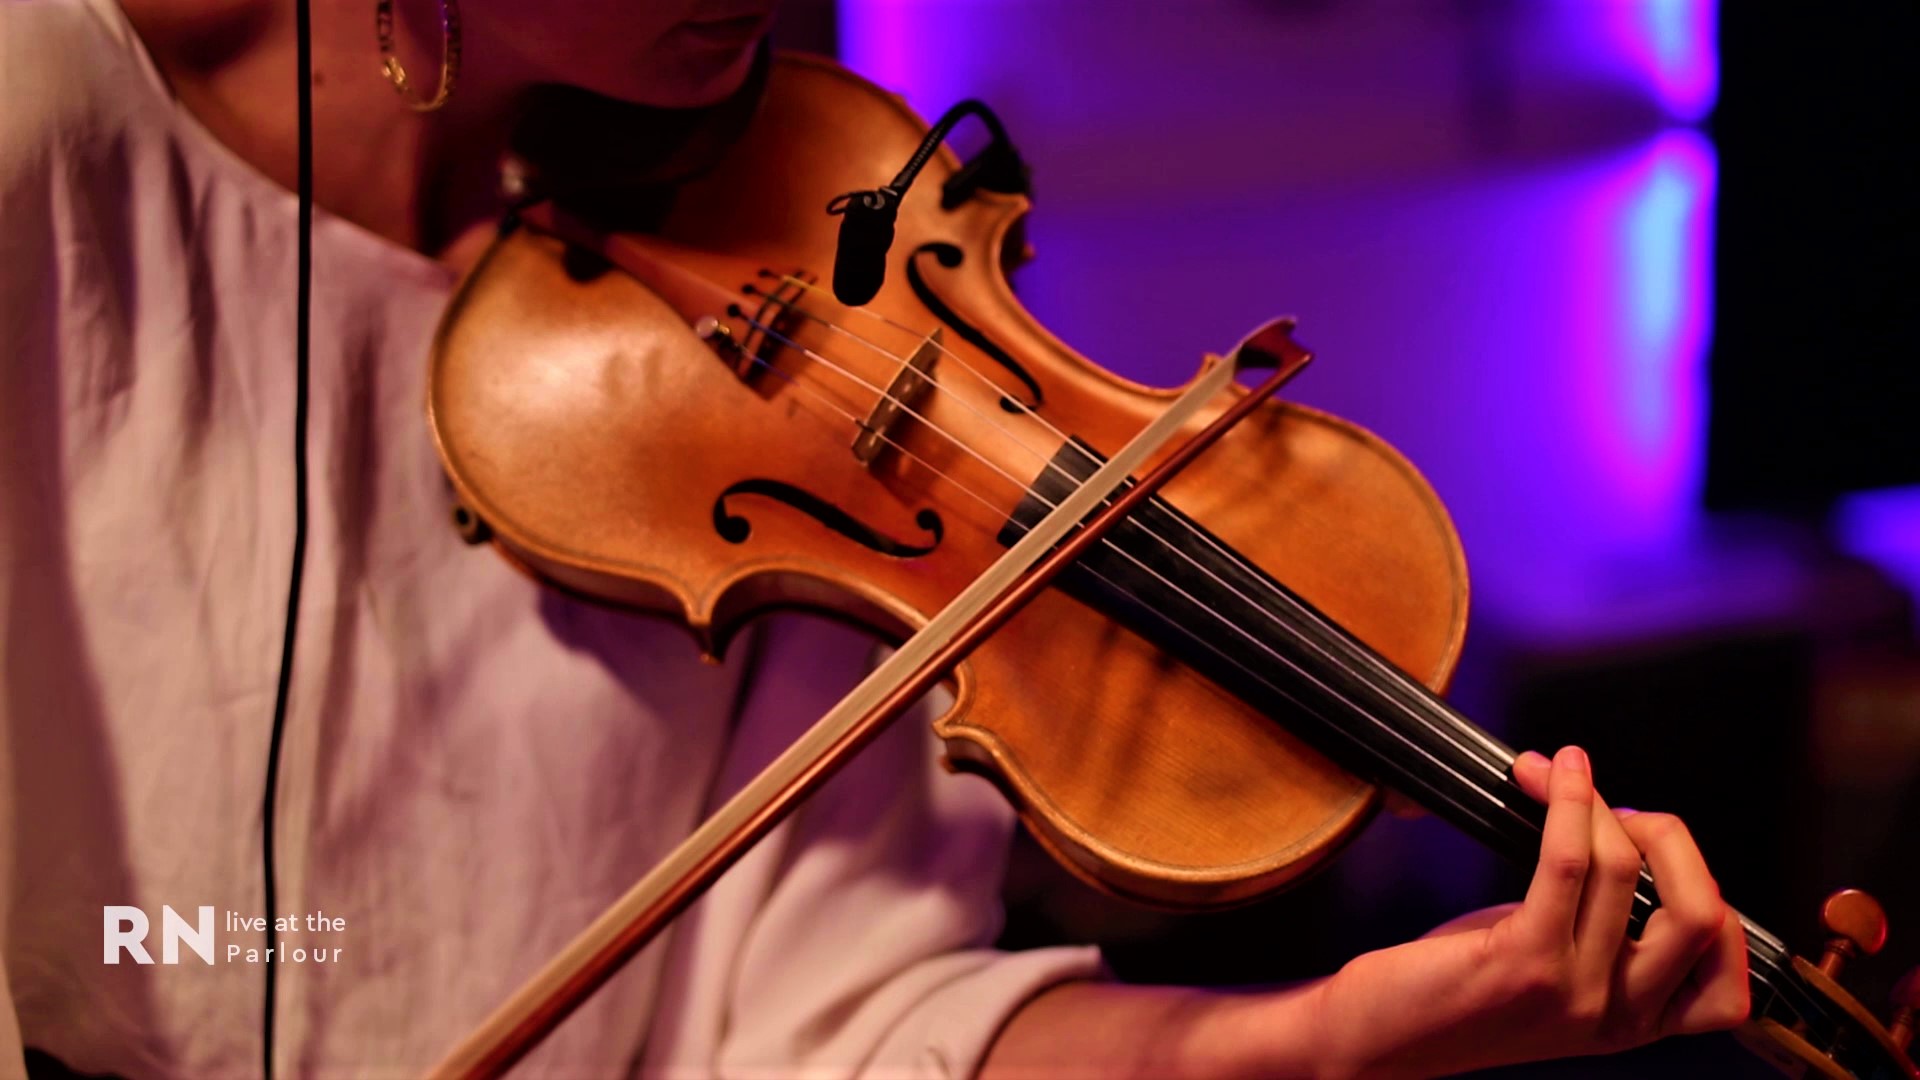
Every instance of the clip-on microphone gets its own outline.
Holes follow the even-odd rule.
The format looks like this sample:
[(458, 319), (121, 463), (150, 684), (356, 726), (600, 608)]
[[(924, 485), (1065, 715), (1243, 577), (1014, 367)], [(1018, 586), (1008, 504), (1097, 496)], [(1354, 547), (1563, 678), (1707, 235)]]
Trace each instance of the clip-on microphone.
[(928, 133), (912, 157), (889, 184), (879, 188), (842, 194), (831, 201), (826, 212), (841, 216), (832, 287), (837, 300), (850, 306), (861, 306), (874, 299), (884, 281), (887, 255), (894, 237), (899, 205), (926, 162), (959, 121), (969, 114), (979, 116), (989, 128), (993, 141), (949, 179), (942, 192), (942, 207), (950, 210), (967, 200), (979, 188), (1014, 194), (1031, 195), (1030, 173), (996, 115), (981, 101), (970, 99), (951, 107)]

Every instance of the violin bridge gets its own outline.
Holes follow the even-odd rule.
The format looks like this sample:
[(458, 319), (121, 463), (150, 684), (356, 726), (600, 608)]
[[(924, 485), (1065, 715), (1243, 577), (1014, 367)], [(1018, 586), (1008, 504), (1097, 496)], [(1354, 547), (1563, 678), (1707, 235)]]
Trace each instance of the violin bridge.
[(933, 384), (931, 373), (942, 347), (942, 330), (936, 327), (921, 343), (900, 369), (863, 422), (852, 446), (854, 457), (869, 466), (892, 440), (891, 435), (904, 411), (916, 408)]

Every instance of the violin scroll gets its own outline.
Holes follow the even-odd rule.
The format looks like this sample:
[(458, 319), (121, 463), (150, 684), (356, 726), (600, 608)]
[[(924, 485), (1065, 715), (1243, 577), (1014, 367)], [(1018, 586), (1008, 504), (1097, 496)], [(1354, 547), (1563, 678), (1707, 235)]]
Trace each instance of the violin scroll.
[(1913, 1015), (1920, 1002), (1920, 971), (1910, 972), (1895, 987), (1891, 1021), (1885, 1026), (1836, 980), (1849, 959), (1877, 954), (1886, 942), (1887, 919), (1880, 903), (1864, 891), (1849, 889), (1832, 894), (1822, 906), (1821, 921), (1830, 938), (1819, 965), (1798, 956), (1791, 957), (1792, 983), (1771, 988), (1784, 997), (1804, 993), (1808, 1000), (1795, 1009), (1802, 1018), (1790, 1025), (1760, 1014), (1740, 1033), (1744, 1042), (1790, 1077), (1818, 1076), (1852, 1080), (1920, 1080), (1920, 1071), (1906, 1051), (1912, 1039)]

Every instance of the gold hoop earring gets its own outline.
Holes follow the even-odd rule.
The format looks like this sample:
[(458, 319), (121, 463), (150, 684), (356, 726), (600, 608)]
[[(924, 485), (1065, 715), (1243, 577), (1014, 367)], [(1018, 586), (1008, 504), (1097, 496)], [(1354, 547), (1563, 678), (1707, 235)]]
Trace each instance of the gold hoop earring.
[(443, 35), (443, 47), (438, 87), (430, 99), (420, 99), (411, 92), (409, 78), (395, 52), (393, 0), (376, 0), (375, 22), (380, 51), (383, 58), (382, 72), (409, 106), (417, 112), (435, 111), (447, 103), (457, 82), (461, 59), (461, 29), (458, 0), (441, 0), (441, 20)]

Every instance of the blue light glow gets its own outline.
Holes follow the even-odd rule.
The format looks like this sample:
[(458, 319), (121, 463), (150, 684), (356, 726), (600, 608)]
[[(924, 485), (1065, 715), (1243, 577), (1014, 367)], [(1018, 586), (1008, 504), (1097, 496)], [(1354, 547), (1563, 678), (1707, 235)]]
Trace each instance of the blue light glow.
[(1609, 34), (1636, 69), (1671, 118), (1687, 124), (1703, 120), (1716, 104), (1719, 80), (1717, 44), (1717, 0), (1577, 0), (1578, 10), (1590, 11), (1608, 24)]
[(1697, 499), (1703, 464), (1705, 358), (1711, 293), (1712, 206), (1716, 171), (1712, 147), (1693, 129), (1674, 129), (1661, 134), (1612, 178), (1600, 181), (1595, 202), (1599, 235), (1618, 237), (1624, 248), (1617, 259), (1596, 261), (1616, 276), (1610, 287), (1596, 288), (1594, 300), (1603, 306), (1601, 318), (1619, 318), (1618, 355), (1597, 357), (1590, 369), (1598, 380), (1586, 393), (1596, 413), (1591, 431), (1602, 453), (1611, 459), (1625, 497), (1660, 513), (1688, 518)]

